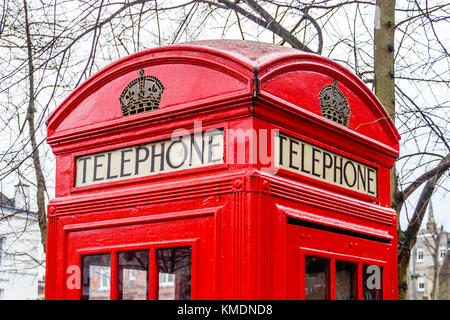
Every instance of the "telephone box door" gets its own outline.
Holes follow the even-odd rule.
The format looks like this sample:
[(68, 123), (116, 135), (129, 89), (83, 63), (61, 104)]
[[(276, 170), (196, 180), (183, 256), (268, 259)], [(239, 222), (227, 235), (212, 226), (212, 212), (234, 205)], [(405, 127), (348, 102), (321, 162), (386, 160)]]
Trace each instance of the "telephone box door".
[(387, 263), (386, 259), (390, 249), (389, 240), (316, 224), (308, 223), (290, 218), (288, 218), (288, 299), (320, 300), (351, 300), (355, 299), (373, 300), (383, 299), (384, 295), (388, 295), (387, 290), (388, 286), (387, 282), (390, 271), (386, 270)]
[(129, 219), (107, 220), (102, 222), (70, 224), (64, 227), (67, 244), (65, 252), (66, 258), (66, 277), (64, 293), (65, 299), (94, 299), (142, 300), (146, 299), (165, 300), (216, 299), (215, 284), (214, 244), (215, 217), (213, 212), (207, 212), (203, 211), (182, 213), (183, 218), (174, 219), (172, 214), (160, 214)]

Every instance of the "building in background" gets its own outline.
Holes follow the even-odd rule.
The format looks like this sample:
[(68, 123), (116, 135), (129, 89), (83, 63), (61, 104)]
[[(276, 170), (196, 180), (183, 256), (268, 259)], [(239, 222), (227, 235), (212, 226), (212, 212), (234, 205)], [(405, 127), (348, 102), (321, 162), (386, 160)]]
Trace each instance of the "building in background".
[(29, 186), (20, 183), (16, 188), (14, 199), (10, 199), (0, 192), (0, 300), (10, 300), (37, 299), (43, 297), (43, 277), (45, 273), (45, 258), (40, 238), (40, 234), (37, 213), (30, 210), (29, 199)]
[[(432, 204), (430, 203), (426, 228), (419, 230), (416, 243), (412, 250), (409, 268), (408, 281), (409, 299), (413, 300), (428, 299), (450, 299), (450, 278), (448, 252), (450, 244), (450, 239), (449, 232), (446, 232), (443, 228), (436, 225)], [(433, 297), (433, 285), (436, 276), (436, 293)]]
[[(443, 265), (440, 270), (439, 275), (439, 289), (440, 299), (445, 299), (450, 300), (450, 262), (449, 255), (448, 253), (444, 259)], [(448, 247), (450, 247), (450, 243), (448, 243)]]

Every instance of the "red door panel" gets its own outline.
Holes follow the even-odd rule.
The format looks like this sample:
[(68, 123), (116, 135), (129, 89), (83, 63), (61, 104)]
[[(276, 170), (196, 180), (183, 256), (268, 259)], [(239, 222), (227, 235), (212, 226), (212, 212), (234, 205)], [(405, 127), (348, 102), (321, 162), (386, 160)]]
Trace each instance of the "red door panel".
[(300, 225), (288, 224), (287, 246), (288, 250), (288, 299), (345, 299), (383, 299), (383, 288), (388, 288), (386, 272), (387, 263), (386, 258), (391, 246), (386, 240), (367, 239), (360, 237), (339, 233), (338, 229), (325, 231), (317, 228), (302, 226), (300, 221)]
[(139, 223), (125, 225), (118, 223), (115, 227), (110, 221), (107, 229), (87, 223), (83, 224), (66, 226), (66, 237), (65, 264), (67, 272), (64, 293), (65, 299), (203, 299), (216, 299), (214, 275), (215, 271), (214, 255), (215, 215), (211, 214), (184, 219), (174, 219), (142, 223), (143, 218), (139, 218)]

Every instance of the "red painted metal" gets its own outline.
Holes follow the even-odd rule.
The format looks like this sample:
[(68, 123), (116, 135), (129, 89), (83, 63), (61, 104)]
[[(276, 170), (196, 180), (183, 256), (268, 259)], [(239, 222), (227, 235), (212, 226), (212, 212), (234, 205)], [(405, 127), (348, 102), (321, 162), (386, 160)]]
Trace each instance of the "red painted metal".
[[(48, 141), (56, 157), (56, 197), (49, 203), (46, 286), (46, 299), (80, 299), (81, 289), (67, 286), (69, 266), (81, 266), (81, 255), (109, 252), (115, 257), (118, 251), (150, 249), (149, 298), (156, 299), (155, 249), (187, 245), (192, 247), (192, 299), (304, 299), (304, 267), (301, 257), (308, 251), (332, 259), (347, 258), (358, 263), (358, 297), (361, 298), (362, 276), (361, 262), (370, 261), (383, 265), (383, 299), (397, 299), (397, 218), (390, 206), (390, 170), (398, 154), (398, 134), (392, 122), (380, 103), (368, 88), (354, 75), (338, 64), (323, 57), (288, 48), (258, 42), (217, 40), (195, 42), (152, 49), (134, 54), (118, 61), (100, 71), (77, 88), (48, 119)], [(203, 129), (224, 128), (225, 163), (215, 165), (75, 188), (75, 157), (170, 138), (173, 130), (182, 128), (193, 134), (194, 123), (202, 121)], [(234, 163), (227, 158), (237, 129), (274, 129), (330, 151), (377, 168), (378, 190), (376, 197), (366, 195), (280, 169), (274, 174), (266, 171), (262, 162), (251, 163), (247, 154), (245, 163)], [(158, 110), (123, 118), (119, 102), (121, 91), (142, 69), (161, 80), (165, 88)], [(331, 84), (336, 78), (352, 109), (348, 129), (322, 117), (318, 97), (323, 86)], [(333, 232), (289, 224), (288, 218), (330, 228)], [(112, 261), (113, 287), (117, 281), (117, 263)], [(256, 142), (246, 139), (246, 153)], [(339, 230), (354, 232), (353, 236), (340, 234)], [(374, 237), (383, 241), (366, 240), (364, 236)], [(111, 297), (117, 297), (117, 290), (112, 288)], [(357, 247), (348, 247), (350, 243), (358, 243)]]

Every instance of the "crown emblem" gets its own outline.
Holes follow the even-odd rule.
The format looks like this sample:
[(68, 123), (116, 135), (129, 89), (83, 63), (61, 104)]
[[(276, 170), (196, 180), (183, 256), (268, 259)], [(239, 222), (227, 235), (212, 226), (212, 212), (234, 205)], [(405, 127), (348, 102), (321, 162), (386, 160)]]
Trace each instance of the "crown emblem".
[(347, 127), (349, 119), (350, 113), (350, 108), (347, 100), (343, 93), (338, 89), (337, 84), (337, 79), (334, 79), (332, 85), (328, 85), (323, 87), (319, 95), (320, 102), (322, 115), (323, 117), (328, 119), (339, 124)]
[(124, 89), (121, 94), (119, 99), (123, 115), (126, 116), (140, 113), (158, 109), (163, 91), (164, 91), (164, 86), (160, 80), (153, 76), (144, 76), (144, 69), (139, 69), (139, 76), (131, 81)]

